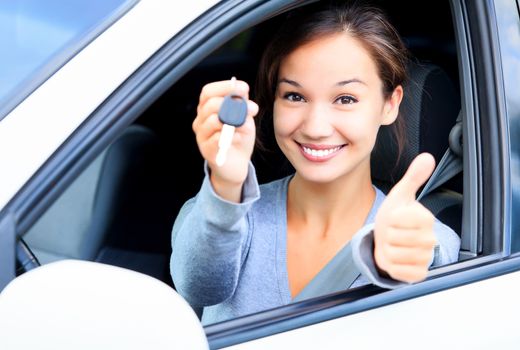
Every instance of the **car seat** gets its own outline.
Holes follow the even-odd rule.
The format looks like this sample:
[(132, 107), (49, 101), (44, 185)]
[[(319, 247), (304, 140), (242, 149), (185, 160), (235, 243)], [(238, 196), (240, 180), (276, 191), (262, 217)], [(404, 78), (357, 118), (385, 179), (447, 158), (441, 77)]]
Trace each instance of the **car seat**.
[[(455, 123), (460, 110), (460, 99), (457, 91), (447, 74), (438, 66), (430, 64), (411, 62), (408, 68), (409, 80), (404, 86), (404, 94), (400, 109), (400, 118), (404, 118), (406, 131), (406, 144), (401, 154), (398, 154), (397, 146), (387, 125), (380, 128), (380, 133), (371, 158), (371, 165), (373, 182), (386, 193), (402, 177), (413, 159), (422, 152), (430, 152), (438, 163), (449, 146), (449, 134)], [(462, 206), (462, 188), (460, 184), (451, 189), (443, 187), (425, 196), (421, 201), (436, 217), (460, 234), (461, 230)]]
[(172, 208), (175, 193), (171, 174), (164, 170), (163, 164), (165, 160), (160, 153), (164, 151), (155, 135), (150, 129), (135, 125), (128, 128), (101, 154), (87, 167), (23, 237), (25, 241), (42, 264), (68, 258), (103, 262), (136, 270), (169, 282), (168, 264), (170, 252), (170, 234), (176, 208)]

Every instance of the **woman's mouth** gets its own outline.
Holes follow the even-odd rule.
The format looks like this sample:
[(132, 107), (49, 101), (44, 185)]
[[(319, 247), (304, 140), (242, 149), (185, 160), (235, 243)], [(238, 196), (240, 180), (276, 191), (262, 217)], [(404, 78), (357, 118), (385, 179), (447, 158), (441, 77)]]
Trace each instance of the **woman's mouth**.
[(303, 144), (297, 143), (299, 146), (301, 151), (305, 158), (312, 161), (319, 162), (325, 161), (335, 156), (346, 144), (340, 145), (325, 145)]

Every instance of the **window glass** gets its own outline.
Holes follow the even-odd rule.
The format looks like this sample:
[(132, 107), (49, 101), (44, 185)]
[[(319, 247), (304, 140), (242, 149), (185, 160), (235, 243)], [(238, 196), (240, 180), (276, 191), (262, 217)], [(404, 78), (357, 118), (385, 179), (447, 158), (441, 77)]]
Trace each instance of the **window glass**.
[(520, 146), (519, 142), (520, 132), (520, 93), (517, 85), (520, 78), (520, 28), (519, 13), (517, 8), (513, 2), (504, 0), (499, 0), (494, 2), (496, 11), (502, 63), (507, 112), (509, 121), (509, 127), (511, 147), (511, 171), (512, 205), (510, 209), (512, 214), (511, 219), (511, 252), (520, 252), (520, 237), (517, 228), (519, 224), (518, 217), (513, 214), (518, 212), (518, 207), (520, 203), (520, 193), (519, 189), (520, 179)]
[(137, 0), (106, 0), (100, 1), (78, 0), (70, 1), (50, 0), (46, 1), (30, 0), (1, 0), (0, 5), (0, 46), (2, 50), (0, 57), (0, 119), (2, 117), (65, 62), (92, 39), (132, 4)]

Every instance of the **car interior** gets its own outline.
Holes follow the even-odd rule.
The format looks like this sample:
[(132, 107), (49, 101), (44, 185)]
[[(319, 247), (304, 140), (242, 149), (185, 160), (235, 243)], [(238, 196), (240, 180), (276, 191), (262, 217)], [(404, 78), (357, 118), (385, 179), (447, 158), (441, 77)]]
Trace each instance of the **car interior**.
[[(173, 286), (169, 271), (169, 262), (171, 251), (171, 229), (177, 214), (183, 203), (198, 192), (204, 175), (202, 158), (199, 153), (191, 127), (202, 86), (209, 82), (229, 79), (233, 76), (250, 83), (253, 100), (256, 71), (263, 49), (287, 14), (280, 14), (245, 30), (196, 65), (145, 111), (106, 149), (81, 174), (23, 237), (27, 245), (42, 264), (66, 258), (92, 260), (128, 268), (153, 276)], [(400, 179), (412, 159), (421, 152), (430, 152), (438, 163), (449, 147), (449, 135), (461, 110), (457, 50), (449, 1), (444, 0), (427, 2), (378, 0), (374, 2), (386, 11), (411, 53), (412, 59), (408, 69), (410, 78), (405, 87), (405, 95), (399, 115), (406, 120), (407, 145), (403, 153), (399, 155), (386, 129), (382, 127), (372, 158), (373, 182), (386, 192)], [(425, 196), (421, 201), (439, 219), (459, 234), (463, 233), (462, 222), (463, 174), (460, 173)], [(254, 152), (253, 159), (260, 184), (283, 177), (292, 171), (273, 140), (266, 140), (270, 150), (266, 152)]]

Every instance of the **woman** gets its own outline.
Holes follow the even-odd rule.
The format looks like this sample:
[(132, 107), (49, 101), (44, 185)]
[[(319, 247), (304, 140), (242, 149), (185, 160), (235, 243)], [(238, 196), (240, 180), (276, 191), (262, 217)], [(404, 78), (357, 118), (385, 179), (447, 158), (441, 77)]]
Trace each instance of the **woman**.
[[(434, 161), (430, 154), (421, 154), (413, 161), (403, 179), (386, 196), (371, 184), (370, 157), (380, 125), (392, 125), (401, 145), (399, 107), (402, 99), (407, 53), (399, 37), (380, 10), (355, 3), (299, 10), (290, 16), (266, 50), (259, 71), (257, 92), (259, 105), (249, 99), (246, 123), (236, 131), (224, 166), (217, 166), (215, 162), (222, 125), (217, 116), (223, 97), (233, 91), (248, 99), (248, 83), (224, 81), (208, 84), (202, 90), (193, 126), (200, 152), (206, 160), (206, 176), (198, 195), (185, 203), (173, 228), (171, 270), (177, 290), (193, 307), (204, 307), (202, 323), (212, 323), (333, 291), (371, 283), (390, 288), (425, 279), (429, 267), (457, 261), (459, 239), (451, 229), (436, 220), (430, 212), (415, 200), (415, 193), (433, 172)], [(259, 187), (250, 159), (255, 143), (255, 115), (260, 111), (257, 121), (272, 128), (278, 145), (295, 170), (295, 174)]]

